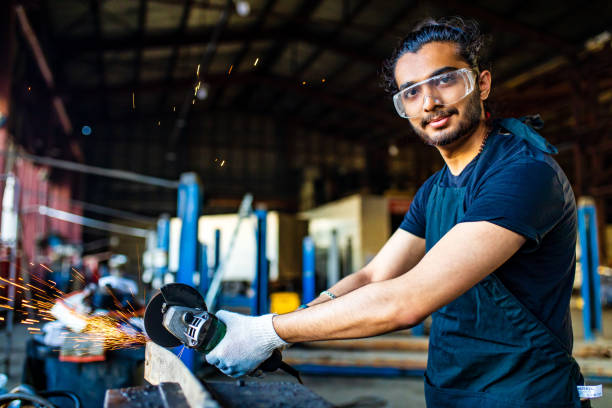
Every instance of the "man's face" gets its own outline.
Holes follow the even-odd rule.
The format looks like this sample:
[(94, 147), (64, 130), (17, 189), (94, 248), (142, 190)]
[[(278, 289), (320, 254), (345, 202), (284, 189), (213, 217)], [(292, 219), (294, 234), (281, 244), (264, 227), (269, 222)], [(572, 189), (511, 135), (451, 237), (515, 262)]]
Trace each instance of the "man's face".
[[(483, 71), (486, 80), (483, 84), (482, 75), (476, 79), (476, 87), (468, 96), (451, 105), (441, 105), (436, 103), (434, 98), (426, 97), (419, 116), (409, 119), (412, 127), (419, 137), (427, 144), (437, 146), (445, 146), (461, 139), (465, 136), (473, 133), (484, 116), (482, 109), (482, 101), (488, 96), (490, 81), (489, 71)], [(457, 51), (457, 45), (452, 43), (433, 42), (425, 45), (416, 53), (407, 52), (398, 59), (395, 69), (395, 78), (398, 88), (403, 89), (405, 84), (418, 82), (435, 75), (445, 68), (448, 70), (464, 68), (470, 68), (467, 62), (460, 57)]]

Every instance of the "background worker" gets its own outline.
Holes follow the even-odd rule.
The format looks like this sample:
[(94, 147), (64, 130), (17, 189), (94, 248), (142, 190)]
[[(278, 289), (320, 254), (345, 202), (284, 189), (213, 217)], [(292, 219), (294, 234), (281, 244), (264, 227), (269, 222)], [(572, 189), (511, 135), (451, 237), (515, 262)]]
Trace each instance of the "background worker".
[(438, 149), (446, 165), (427, 180), (418, 191), (401, 226), (366, 267), (335, 284), (305, 309), (284, 315), (252, 317), (221, 311), (216, 315), (227, 324), (227, 336), (206, 358), (228, 375), (239, 376), (250, 373), (277, 348), (292, 342), (366, 337), (412, 327), (433, 313), (425, 387), (428, 407), (543, 407), (581, 407), (577, 386), (584, 381), (571, 353), (573, 343), (569, 304), (575, 270), (576, 210), (574, 196), (565, 174), (551, 156), (557, 150), (528, 126), (515, 119), (488, 120), (484, 104), (491, 90), (491, 73), (481, 60), (483, 40), (476, 23), (454, 18), (422, 23), (404, 39), (387, 65), (395, 108), (424, 142)]

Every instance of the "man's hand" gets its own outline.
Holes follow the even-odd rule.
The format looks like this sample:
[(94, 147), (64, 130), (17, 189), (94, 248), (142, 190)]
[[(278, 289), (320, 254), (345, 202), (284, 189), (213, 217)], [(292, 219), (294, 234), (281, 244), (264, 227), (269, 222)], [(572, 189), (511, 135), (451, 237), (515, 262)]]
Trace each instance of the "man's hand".
[(234, 377), (240, 377), (252, 372), (271, 355), (274, 350), (288, 344), (277, 335), (272, 323), (273, 313), (257, 317), (247, 316), (226, 311), (219, 311), (215, 316), (227, 325), (227, 331), (222, 341), (205, 357), (208, 363), (215, 366), (225, 374)]

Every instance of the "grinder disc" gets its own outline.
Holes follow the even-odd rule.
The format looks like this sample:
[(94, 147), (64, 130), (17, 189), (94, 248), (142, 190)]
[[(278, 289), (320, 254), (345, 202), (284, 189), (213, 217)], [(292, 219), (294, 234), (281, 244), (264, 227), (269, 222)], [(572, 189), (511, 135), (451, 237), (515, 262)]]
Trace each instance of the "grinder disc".
[(161, 292), (155, 295), (149, 302), (146, 308), (144, 318), (144, 324), (146, 333), (153, 342), (163, 347), (173, 347), (180, 346), (182, 343), (164, 327), (162, 323), (163, 319), (162, 307), (165, 302), (165, 300)]
[(170, 283), (161, 287), (160, 290), (166, 302), (169, 306), (180, 306), (197, 309), (205, 311), (207, 310), (205, 302), (201, 294), (194, 288), (188, 285), (181, 283)]

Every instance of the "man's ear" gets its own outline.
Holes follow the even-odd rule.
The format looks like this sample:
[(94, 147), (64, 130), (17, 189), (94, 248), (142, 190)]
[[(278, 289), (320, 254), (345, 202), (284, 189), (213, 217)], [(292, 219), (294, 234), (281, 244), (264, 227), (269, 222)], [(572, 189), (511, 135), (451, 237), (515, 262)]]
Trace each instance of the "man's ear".
[(478, 79), (478, 83), (480, 95), (480, 99), (484, 101), (488, 98), (491, 88), (491, 74), (489, 70), (484, 70), (479, 74)]

